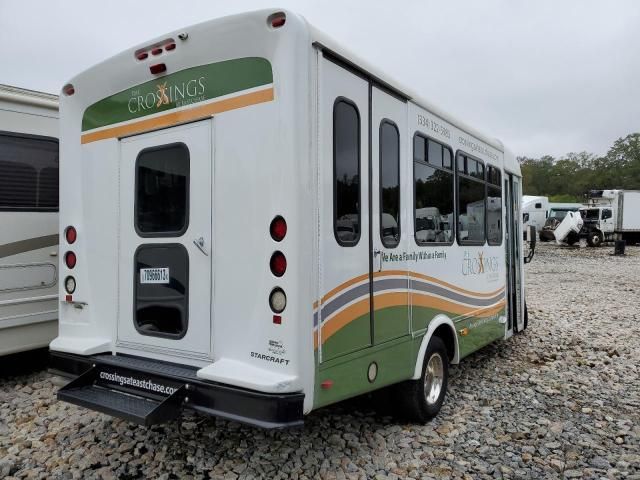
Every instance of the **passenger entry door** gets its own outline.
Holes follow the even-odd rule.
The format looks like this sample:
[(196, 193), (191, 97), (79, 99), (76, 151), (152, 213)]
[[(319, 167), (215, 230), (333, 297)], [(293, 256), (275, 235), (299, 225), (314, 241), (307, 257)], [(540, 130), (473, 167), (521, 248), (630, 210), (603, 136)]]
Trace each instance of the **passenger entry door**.
[(520, 207), (521, 203), (520, 184), (518, 177), (505, 172), (506, 233), (505, 238), (507, 243), (505, 251), (506, 255), (507, 277), (507, 308), (508, 320), (507, 331), (513, 333), (524, 330), (522, 279), (523, 262), (522, 251), (522, 239)]
[(200, 122), (135, 136), (121, 140), (120, 161), (120, 228), (118, 345), (120, 351), (146, 351), (162, 354), (208, 358), (211, 353), (211, 331), (212, 253), (211, 249), (212, 227), (211, 177), (212, 173), (212, 120)]

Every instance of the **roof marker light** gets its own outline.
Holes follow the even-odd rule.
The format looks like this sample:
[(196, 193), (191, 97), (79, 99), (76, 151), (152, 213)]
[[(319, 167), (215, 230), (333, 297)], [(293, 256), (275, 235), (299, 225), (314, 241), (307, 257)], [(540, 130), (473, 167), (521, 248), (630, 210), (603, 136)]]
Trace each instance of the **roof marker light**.
[(148, 58), (148, 53), (144, 51), (136, 54), (136, 58), (139, 60), (144, 60)]
[(166, 44), (165, 49), (167, 51), (171, 51), (175, 49), (176, 47), (175, 43), (171, 43), (167, 45)]
[(161, 47), (157, 47), (153, 49), (152, 48), (151, 53), (152, 55), (156, 56), (162, 53), (163, 49)]
[(66, 96), (70, 96), (74, 94), (75, 93), (75, 89), (73, 85), (71, 84), (66, 84), (63, 88), (63, 92)]
[(150, 68), (150, 72), (155, 75), (166, 72), (167, 69), (165, 64), (164, 63), (160, 63), (160, 64), (151, 65)]
[(284, 26), (284, 25), (286, 21), (286, 14), (283, 12), (276, 12), (268, 17), (267, 21), (270, 26), (275, 29)]

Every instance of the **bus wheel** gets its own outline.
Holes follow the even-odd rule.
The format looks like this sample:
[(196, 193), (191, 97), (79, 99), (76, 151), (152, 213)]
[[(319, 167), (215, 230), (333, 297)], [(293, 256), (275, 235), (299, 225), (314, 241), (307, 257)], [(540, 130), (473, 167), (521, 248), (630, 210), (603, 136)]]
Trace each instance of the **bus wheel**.
[(399, 400), (403, 409), (403, 413), (413, 420), (423, 423), (437, 415), (440, 410), (445, 398), (448, 381), (448, 373), (449, 361), (445, 345), (439, 337), (434, 336), (430, 340), (426, 350), (421, 376), (419, 380), (414, 380), (402, 383), (399, 393)]
[(594, 247), (599, 247), (602, 243), (604, 238), (602, 232), (601, 232), (597, 230), (589, 233), (587, 237), (587, 242), (589, 246)]

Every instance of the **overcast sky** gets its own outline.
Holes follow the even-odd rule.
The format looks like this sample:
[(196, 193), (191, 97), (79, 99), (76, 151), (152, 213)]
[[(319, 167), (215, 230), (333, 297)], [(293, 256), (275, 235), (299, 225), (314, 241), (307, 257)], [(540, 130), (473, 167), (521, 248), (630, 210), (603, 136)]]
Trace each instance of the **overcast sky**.
[(176, 29), (211, 18), (275, 5), (296, 10), (343, 45), (434, 103), (491, 136), (498, 137), (517, 154), (537, 157), (548, 153), (557, 157), (568, 152), (587, 151), (603, 155), (616, 138), (640, 131), (640, 0), (489, 0), (475, 1), (280, 0), (276, 3), (254, 0), (213, 1), (121, 0), (100, 1), (80, 0), (0, 0), (0, 83), (56, 93), (69, 77), (124, 49)]

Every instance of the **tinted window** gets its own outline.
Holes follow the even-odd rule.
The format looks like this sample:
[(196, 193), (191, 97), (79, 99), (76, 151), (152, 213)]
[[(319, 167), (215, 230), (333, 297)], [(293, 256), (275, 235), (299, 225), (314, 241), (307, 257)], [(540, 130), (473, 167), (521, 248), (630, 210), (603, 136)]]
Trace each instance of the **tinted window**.
[(501, 171), (490, 165), (487, 170), (487, 240), (489, 245), (500, 245), (502, 242), (502, 210)]
[[(421, 245), (433, 243), (450, 243), (453, 238), (454, 177), (451, 168), (443, 168), (443, 152), (447, 152), (449, 159), (451, 154), (447, 147), (428, 139), (416, 135), (414, 142), (414, 146), (426, 140), (428, 159), (421, 159), (414, 151), (414, 221), (416, 242)], [(420, 139), (419, 143), (415, 139)]]
[(463, 244), (468, 243), (483, 244), (485, 240), (485, 193), (484, 166), (479, 162), (462, 154), (458, 154), (458, 165), (462, 164), (467, 165), (463, 172), (459, 170), (458, 175), (458, 203), (457, 207), (458, 225), (458, 241)]
[(334, 106), (334, 196), (335, 200), (334, 211), (334, 234), (339, 244), (346, 246), (356, 245), (360, 237), (360, 133), (360, 121), (358, 112), (355, 105), (344, 100), (338, 100)]
[(44, 137), (25, 136), (17, 134), (0, 134), (0, 210), (27, 211), (58, 211), (58, 179), (59, 161), (58, 144), (57, 140)]
[(393, 248), (398, 245), (400, 237), (400, 184), (399, 179), (400, 157), (399, 133), (397, 127), (388, 121), (383, 120), (380, 126), (380, 188), (381, 216), (380, 220), (381, 240), (384, 246)]
[(188, 148), (182, 142), (168, 145), (146, 149), (139, 154), (136, 163), (136, 226), (138, 233), (142, 236), (180, 236), (186, 231), (188, 224), (188, 205), (190, 160)]

